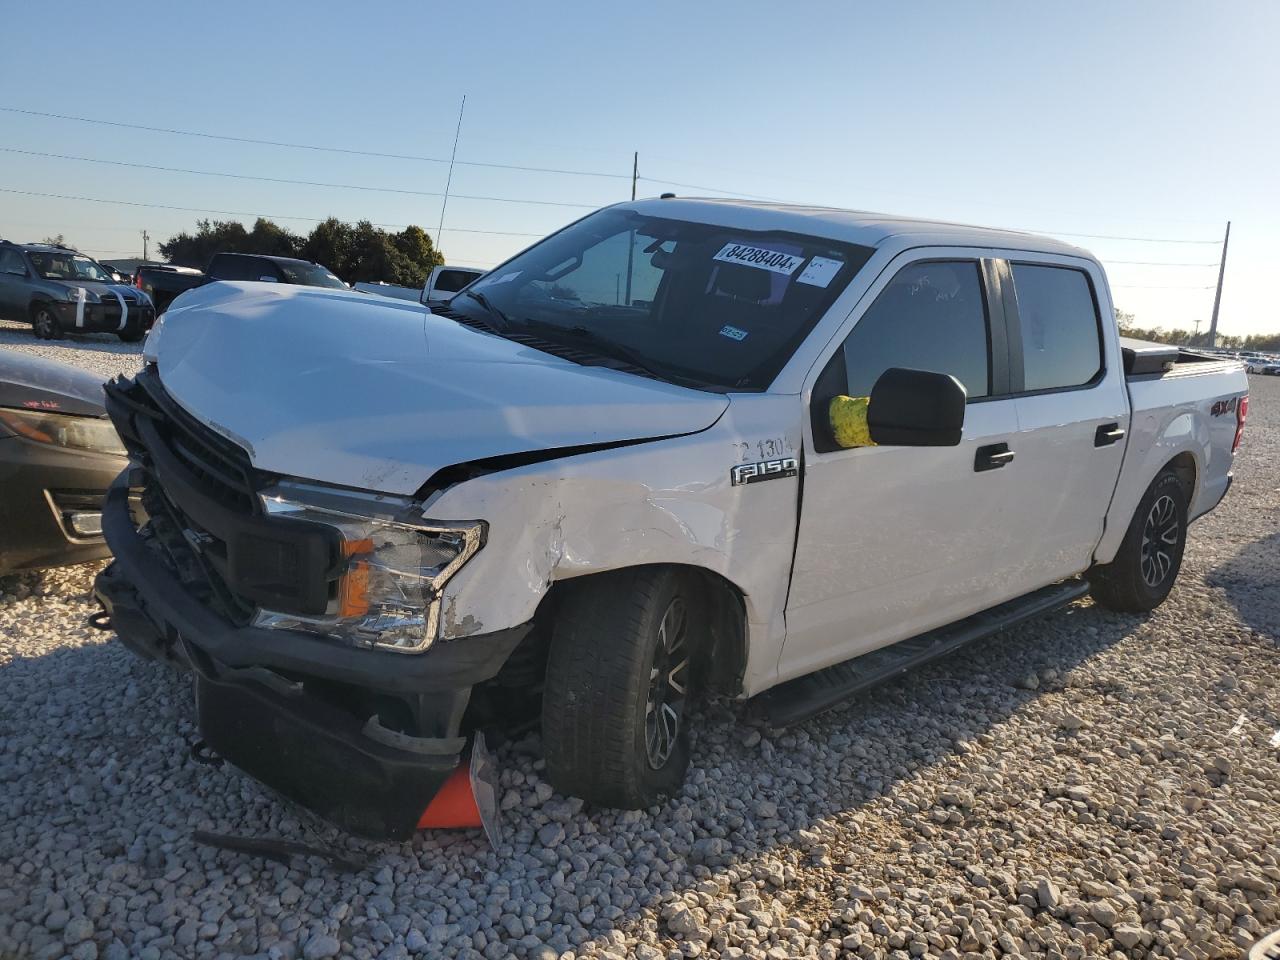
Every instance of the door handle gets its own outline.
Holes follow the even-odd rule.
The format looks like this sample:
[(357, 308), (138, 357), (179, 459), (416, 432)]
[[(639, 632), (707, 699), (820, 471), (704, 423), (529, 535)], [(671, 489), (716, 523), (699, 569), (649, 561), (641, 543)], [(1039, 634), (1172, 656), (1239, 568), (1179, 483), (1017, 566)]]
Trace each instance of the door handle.
[(979, 447), (975, 453), (974, 472), (982, 472), (1002, 468), (1012, 461), (1015, 455), (1009, 448), (1007, 443), (1001, 443)]
[(1112, 423), (1100, 425), (1095, 432), (1094, 443), (1094, 447), (1100, 447), (1112, 445), (1122, 439), (1125, 435), (1126, 431), (1119, 427), (1118, 423)]

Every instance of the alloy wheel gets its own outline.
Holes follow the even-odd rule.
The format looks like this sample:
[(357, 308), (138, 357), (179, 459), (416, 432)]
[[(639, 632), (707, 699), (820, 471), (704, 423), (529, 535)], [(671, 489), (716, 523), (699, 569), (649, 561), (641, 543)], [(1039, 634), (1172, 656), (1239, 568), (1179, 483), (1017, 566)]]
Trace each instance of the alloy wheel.
[(1166, 494), (1158, 498), (1152, 506), (1144, 523), (1141, 552), (1141, 572), (1145, 583), (1152, 588), (1159, 587), (1167, 578), (1174, 564), (1174, 554), (1180, 537), (1180, 526), (1173, 498)]
[(57, 333), (56, 323), (50, 312), (46, 309), (42, 309), (37, 312), (34, 323), (36, 336), (43, 339), (53, 339)]
[(685, 708), (688, 680), (688, 619), (686, 605), (680, 597), (674, 597), (663, 614), (659, 625), (645, 708), (646, 757), (652, 769), (659, 769), (666, 764), (677, 742)]

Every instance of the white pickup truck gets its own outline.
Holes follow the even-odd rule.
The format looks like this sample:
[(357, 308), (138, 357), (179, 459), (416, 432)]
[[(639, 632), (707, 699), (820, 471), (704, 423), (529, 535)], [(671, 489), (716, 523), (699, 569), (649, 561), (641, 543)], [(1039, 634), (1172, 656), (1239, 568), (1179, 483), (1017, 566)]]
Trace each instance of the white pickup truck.
[(455, 295), (469, 284), (483, 276), (485, 271), (480, 269), (450, 265), (440, 265), (433, 268), (428, 276), (418, 297), (419, 302), (425, 305), (445, 304)]
[[(644, 808), (677, 790), (689, 761), (689, 701), (698, 696), (756, 697), (777, 724), (798, 720), (927, 658), (1088, 593), (1112, 610), (1149, 611), (1174, 587), (1189, 525), (1226, 494), (1248, 404), (1242, 365), (1119, 338), (1104, 270), (1088, 252), (1029, 234), (824, 209), (671, 198), (621, 204), (589, 215), (501, 265), (431, 315), (414, 306), (327, 289), (224, 283), (193, 290), (171, 308), (149, 336), (141, 375), (107, 385), (108, 408), (134, 462), (107, 497), (103, 526), (116, 558), (95, 588), (121, 639), (138, 652), (191, 666), (203, 739), (240, 768), (347, 828), (366, 835), (404, 837), (466, 751), (470, 733), (524, 710), (540, 714), (548, 779), (561, 790), (605, 805)], [(140, 487), (150, 519), (139, 531), (128, 517), (128, 488)]]

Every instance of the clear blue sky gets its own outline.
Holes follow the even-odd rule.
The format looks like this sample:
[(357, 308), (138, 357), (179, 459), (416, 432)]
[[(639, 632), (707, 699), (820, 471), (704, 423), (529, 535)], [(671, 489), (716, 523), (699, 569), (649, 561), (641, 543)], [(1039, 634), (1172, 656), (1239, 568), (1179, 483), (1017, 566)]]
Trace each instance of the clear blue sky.
[[(110, 4), (5, 4), (0, 106), (248, 137), (447, 158), (462, 94), (468, 99), (458, 159), (615, 173), (620, 179), (458, 167), (454, 193), (597, 205), (628, 197), (632, 150), (640, 151), (641, 195), (709, 193), (656, 181), (696, 184), (724, 191), (1055, 232), (1218, 240), (1227, 219), (1234, 221), (1220, 327), (1226, 334), (1280, 330), (1274, 287), (1280, 235), (1279, 2), (947, 2), (521, 3), (325, 2)], [(206, 140), (0, 112), (0, 188), (272, 215), (300, 233), (325, 216), (437, 227), (440, 198), (159, 172), (6, 152), (14, 149), (243, 174), (440, 192), (446, 165)], [(1188, 326), (1209, 317), (1216, 268), (1126, 265), (1115, 262), (1216, 263), (1219, 247), (1070, 237), (1108, 261), (1118, 305), (1147, 325)], [(24, 240), (59, 233), (102, 258), (137, 254), (143, 227), (156, 239), (188, 227), (202, 214), (0, 193), (0, 235)], [(453, 198), (445, 227), (544, 234), (587, 209)], [(445, 230), (441, 247), (452, 260), (492, 265), (532, 239)]]

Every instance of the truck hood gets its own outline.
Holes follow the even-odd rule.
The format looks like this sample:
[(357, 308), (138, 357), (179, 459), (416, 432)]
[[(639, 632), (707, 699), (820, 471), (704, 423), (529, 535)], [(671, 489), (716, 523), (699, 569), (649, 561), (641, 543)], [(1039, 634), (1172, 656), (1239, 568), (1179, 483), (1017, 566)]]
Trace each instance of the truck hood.
[(169, 394), (193, 416), (246, 449), (254, 465), (266, 471), (384, 493), (411, 495), (443, 467), (498, 456), (631, 441), (696, 432), (711, 426), (727, 408), (727, 398), (600, 367), (585, 367), (428, 313), (422, 306), (345, 291), (254, 283), (221, 283), (190, 290), (159, 319), (144, 350)]

